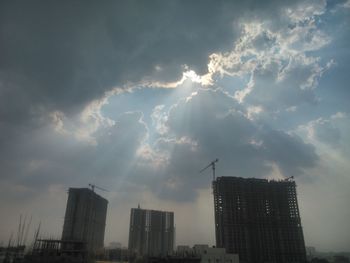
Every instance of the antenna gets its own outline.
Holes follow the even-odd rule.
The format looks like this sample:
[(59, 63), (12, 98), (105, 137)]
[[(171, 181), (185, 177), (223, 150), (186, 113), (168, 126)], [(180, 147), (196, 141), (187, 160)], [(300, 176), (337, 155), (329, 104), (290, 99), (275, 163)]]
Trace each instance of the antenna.
[(217, 158), (214, 160), (208, 165), (198, 172), (201, 173), (211, 166), (213, 171), (213, 181), (215, 181), (215, 164), (220, 160)]

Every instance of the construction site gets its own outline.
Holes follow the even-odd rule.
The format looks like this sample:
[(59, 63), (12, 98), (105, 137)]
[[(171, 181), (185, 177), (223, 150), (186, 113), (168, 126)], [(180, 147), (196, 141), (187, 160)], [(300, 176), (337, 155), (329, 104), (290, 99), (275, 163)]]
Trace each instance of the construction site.
[(239, 254), (240, 262), (248, 263), (269, 262), (279, 263), (290, 262), (306, 262), (306, 254), (302, 227), (300, 218), (296, 192), (296, 185), (292, 178), (278, 181), (272, 180), (250, 178), (228, 177), (219, 177), (213, 182), (213, 186), (215, 210), (215, 221), (216, 243), (217, 247), (224, 247), (230, 253), (235, 253)]
[(201, 259), (206, 258), (208, 263), (210, 259), (207, 250), (220, 251), (222, 256), (213, 255), (216, 263), (226, 263), (226, 258), (230, 258), (231, 262), (252, 263), (301, 263), (306, 262), (306, 252), (297, 199), (296, 184), (292, 177), (281, 180), (274, 180), (221, 176), (216, 178), (216, 165), (219, 160), (215, 159), (200, 171), (201, 173), (211, 168), (213, 177), (212, 184), (214, 202), (216, 246), (212, 248), (204, 247), (200, 258), (186, 258), (174, 253), (175, 236), (174, 227), (174, 213), (136, 208), (131, 209), (129, 241), (129, 248), (124, 251), (120, 250), (106, 249), (104, 245), (106, 218), (108, 201), (96, 193), (95, 189), (102, 191), (108, 191), (90, 183), (88, 188), (69, 188), (62, 234), (61, 239), (47, 238), (42, 238), (40, 234), (40, 223), (35, 232), (34, 239), (31, 245), (27, 248), (28, 234), (32, 219), (20, 216), (17, 235), (10, 237), (7, 247), (0, 248), (0, 262), (7, 263), (42, 263), (46, 262), (89, 263), (98, 259), (103, 260), (116, 260), (120, 262), (195, 262), (205, 262)]
[[(68, 193), (68, 197), (61, 239), (47, 238), (42, 238), (40, 232), (41, 224), (35, 229), (33, 242), (28, 241), (28, 234), (31, 226), (32, 218), (27, 221), (27, 217), (20, 216), (18, 230), (16, 236), (11, 235), (7, 246), (0, 248), (0, 263), (58, 263), (62, 262), (71, 263), (86, 263), (95, 262), (95, 258), (104, 253), (104, 239), (107, 209), (108, 201), (95, 192), (95, 188), (104, 191), (108, 191), (92, 184), (89, 184), (89, 188), (69, 188)], [(29, 242), (31, 244), (26, 247)]]

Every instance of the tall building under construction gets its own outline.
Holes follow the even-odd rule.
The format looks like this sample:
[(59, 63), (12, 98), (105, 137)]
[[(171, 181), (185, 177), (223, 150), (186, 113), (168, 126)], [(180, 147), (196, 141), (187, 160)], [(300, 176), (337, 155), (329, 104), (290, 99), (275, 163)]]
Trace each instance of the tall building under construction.
[(295, 181), (289, 180), (279, 181), (250, 178), (248, 179), (236, 177), (218, 177), (213, 183), (215, 213), (216, 247), (224, 247), (228, 253), (239, 254), (240, 263), (297, 263), (306, 262), (306, 254), (303, 234), (298, 206)]
[(85, 242), (89, 253), (95, 253), (104, 247), (104, 239), (107, 207), (108, 201), (97, 194), (94, 191), (87, 188), (70, 188), (68, 198), (64, 222), (62, 237), (62, 241), (80, 241)]
[(173, 253), (175, 233), (174, 222), (174, 212), (168, 212), (142, 209), (139, 207), (137, 208), (132, 208), (130, 216), (129, 243), (129, 251), (133, 252), (141, 256), (165, 256)]

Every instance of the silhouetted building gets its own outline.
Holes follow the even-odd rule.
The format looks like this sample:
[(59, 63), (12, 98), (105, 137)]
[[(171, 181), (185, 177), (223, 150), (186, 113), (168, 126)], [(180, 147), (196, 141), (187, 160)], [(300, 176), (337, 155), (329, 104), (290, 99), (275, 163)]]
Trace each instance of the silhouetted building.
[(102, 259), (104, 260), (114, 262), (133, 262), (134, 257), (135, 258), (133, 254), (129, 253), (129, 251), (128, 249), (124, 247), (120, 247), (114, 248), (109, 247), (105, 249), (104, 259), (103, 257)]
[(216, 243), (217, 247), (224, 247), (228, 253), (239, 254), (240, 263), (260, 263), (264, 262), (275, 263), (289, 263), (306, 262), (306, 253), (297, 200), (296, 189), (296, 185), (294, 181), (287, 180), (281, 181), (269, 181), (264, 179), (229, 177), (218, 177), (213, 183), (215, 210), (215, 219)]
[(336, 255), (332, 258), (334, 258), (333, 262), (336, 263), (349, 263), (350, 261), (348, 257), (341, 255)]
[(170, 256), (166, 256), (162, 257), (147, 257), (139, 258), (134, 262), (147, 263), (201, 263), (201, 259), (198, 257), (188, 257)]
[(10, 262), (14, 263), (19, 262), (23, 262), (24, 259), (26, 246), (24, 245), (10, 245), (10, 241), (9, 244), (7, 247), (0, 247), (0, 262), (5, 263), (10, 263)]
[(86, 243), (79, 241), (66, 241), (50, 239), (36, 239), (33, 245), (32, 251), (25, 256), (25, 260), (20, 262), (31, 263), (63, 263), (88, 263), (92, 261), (88, 259), (88, 253), (86, 247)]
[(104, 239), (107, 207), (108, 201), (95, 193), (95, 192), (87, 188), (70, 188), (68, 198), (65, 216), (62, 236), (62, 240), (67, 241), (79, 241), (86, 242), (89, 253), (95, 253), (104, 247)]
[(174, 246), (174, 236), (175, 232), (174, 223), (174, 212), (167, 212), (151, 210), (147, 210), (139, 208), (132, 208), (130, 218), (129, 241), (129, 250), (134, 252), (141, 256), (147, 255), (148, 256), (163, 256), (172, 254)]
[(209, 247), (209, 245), (203, 244), (199, 245), (198, 243), (197, 245), (194, 245), (192, 249), (188, 246), (179, 246), (177, 247), (176, 256), (184, 258), (198, 258), (200, 259), (200, 263), (239, 263), (239, 259), (238, 254), (227, 254), (225, 248)]

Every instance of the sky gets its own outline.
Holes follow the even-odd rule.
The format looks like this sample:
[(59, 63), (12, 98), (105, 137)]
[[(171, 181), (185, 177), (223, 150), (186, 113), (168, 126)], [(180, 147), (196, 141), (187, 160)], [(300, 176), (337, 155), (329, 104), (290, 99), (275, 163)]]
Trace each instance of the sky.
[(104, 244), (115, 241), (127, 246), (130, 210), (140, 204), (141, 208), (175, 211), (176, 241), (177, 245), (215, 244), (213, 198), (211, 188), (211, 170), (199, 171), (217, 157), (217, 176), (231, 176), (263, 178), (280, 180), (294, 175), (297, 186), (299, 206), (306, 244), (322, 251), (350, 251), (350, 88), (350, 73), (350, 1), (302, 0), (291, 1), (261, 0), (235, 1), (230, 0), (176, 1), (7, 1), (0, 2), (0, 242), (6, 244), (12, 232), (16, 234), (20, 216), (33, 217), (29, 240), (33, 240), (34, 229), (41, 223), (41, 234), (47, 237), (61, 237), (68, 187), (88, 187), (89, 182), (108, 190), (96, 192), (109, 200)]

